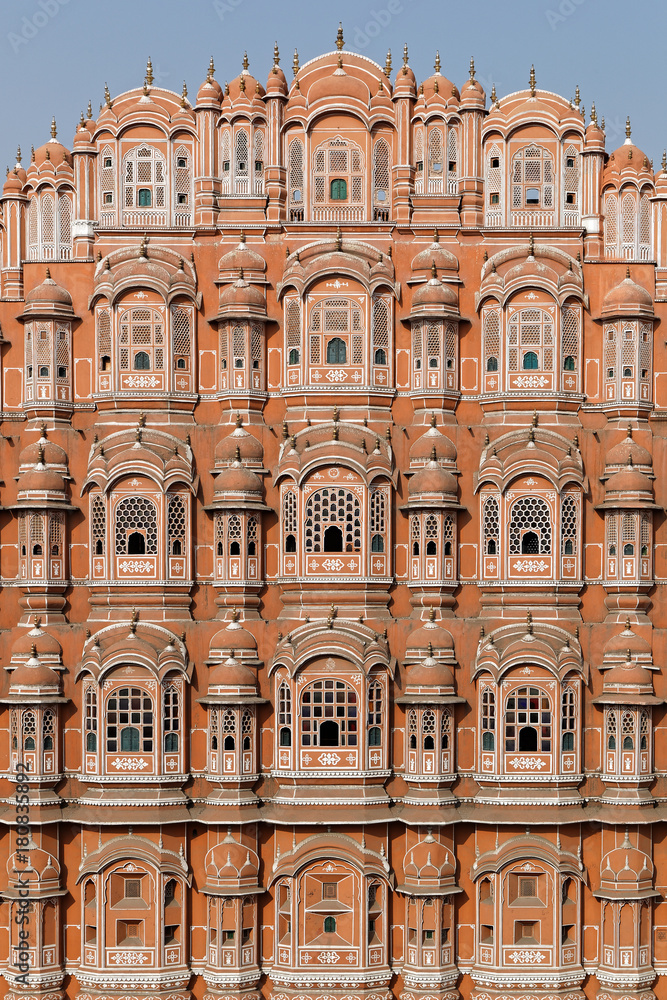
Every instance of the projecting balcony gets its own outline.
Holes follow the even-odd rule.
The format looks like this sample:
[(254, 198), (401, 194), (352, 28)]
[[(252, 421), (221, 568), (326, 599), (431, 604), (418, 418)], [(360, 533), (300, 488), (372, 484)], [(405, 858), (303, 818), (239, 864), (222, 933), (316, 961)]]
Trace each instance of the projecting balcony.
[[(159, 210), (145, 210), (123, 211), (120, 225), (123, 227), (140, 229), (175, 228), (189, 228), (193, 223), (192, 211), (174, 211), (170, 221), (170, 214), (166, 209)], [(114, 210), (100, 213), (98, 225), (99, 229), (109, 229), (118, 227), (117, 214)]]
[(360, 222), (365, 220), (365, 210), (363, 206), (324, 206), (313, 208), (312, 219), (316, 222)]

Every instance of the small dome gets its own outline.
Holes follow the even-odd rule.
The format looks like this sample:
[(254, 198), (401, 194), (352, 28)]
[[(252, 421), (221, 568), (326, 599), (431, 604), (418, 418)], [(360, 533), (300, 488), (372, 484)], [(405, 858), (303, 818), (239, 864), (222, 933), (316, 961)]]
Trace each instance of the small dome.
[(394, 85), (393, 92), (394, 97), (402, 97), (409, 96), (414, 97), (416, 94), (416, 79), (414, 73), (408, 64), (407, 44), (404, 48), (404, 63), (397, 73)]
[(43, 630), (36, 624), (35, 627), (29, 630), (19, 637), (12, 647), (11, 655), (12, 659), (16, 657), (31, 656), (33, 648), (37, 657), (61, 658), (62, 649), (57, 639), (49, 633)]
[(426, 658), (408, 669), (406, 675), (406, 688), (422, 688), (454, 689), (454, 676), (448, 665), (429, 654)]
[(72, 298), (69, 292), (51, 278), (50, 271), (47, 267), (44, 281), (31, 290), (26, 296), (25, 303), (25, 312), (35, 311), (42, 307), (65, 309), (71, 311), (72, 307)]
[(651, 646), (644, 638), (633, 631), (627, 622), (626, 628), (621, 632), (611, 637), (604, 646), (603, 654), (605, 658), (608, 657), (627, 656), (628, 649), (632, 657), (642, 657), (651, 659), (652, 655)]
[(256, 885), (258, 881), (259, 867), (259, 859), (255, 851), (234, 840), (229, 833), (222, 842), (214, 847), (207, 853), (205, 863), (206, 880), (209, 886), (224, 886), (235, 887)]
[(409, 455), (411, 463), (416, 462), (425, 462), (431, 461), (434, 447), (436, 461), (452, 463), (456, 462), (457, 450), (453, 442), (439, 431), (435, 425), (435, 416), (433, 416), (430, 428), (411, 445)]
[(278, 95), (287, 96), (289, 90), (285, 75), (279, 64), (274, 62), (274, 64), (267, 80), (266, 89), (266, 95), (271, 96)]
[(616, 689), (622, 690), (630, 688), (643, 690), (652, 694), (653, 690), (652, 676), (649, 670), (630, 659), (624, 663), (612, 667), (605, 676), (603, 690)]
[(653, 173), (647, 155), (630, 141), (629, 136), (625, 143), (610, 154), (602, 174), (601, 183), (601, 190), (608, 184), (618, 185), (623, 176), (631, 175), (635, 177), (644, 176), (648, 181), (653, 181)]
[(602, 860), (600, 867), (601, 883), (634, 884), (641, 882), (652, 883), (654, 871), (653, 863), (647, 855), (630, 844), (627, 838), (623, 845), (609, 852)]
[(440, 842), (435, 840), (430, 832), (426, 838), (407, 852), (404, 863), (404, 873), (407, 883), (424, 882), (438, 882), (442, 880), (453, 881), (455, 874), (455, 860), (448, 848)]
[(50, 667), (40, 661), (35, 650), (27, 661), (19, 665), (11, 675), (10, 689), (11, 693), (54, 693), (58, 691), (60, 683), (58, 676)]
[(215, 486), (216, 492), (230, 492), (239, 493), (262, 494), (262, 482), (256, 474), (242, 465), (239, 461), (235, 461), (231, 466), (223, 470), (217, 477)]
[(429, 656), (434, 652), (444, 652), (453, 657), (454, 649), (454, 643), (451, 634), (432, 619), (430, 619), (419, 628), (411, 632), (407, 640), (406, 657), (413, 658), (415, 654), (422, 654), (418, 659), (423, 659), (423, 653), (427, 651)]
[(38, 168), (45, 163), (50, 162), (56, 167), (63, 162), (68, 164), (71, 168), (73, 162), (71, 152), (63, 145), (54, 138), (53, 138), (46, 143), (35, 150), (34, 159), (34, 163)]
[(223, 93), (222, 88), (218, 82), (212, 75), (212, 66), (209, 66), (209, 72), (205, 80), (200, 86), (197, 95), (197, 105), (203, 105), (208, 106), (220, 104), (223, 98)]
[(412, 298), (411, 317), (435, 315), (440, 315), (444, 312), (450, 314), (454, 313), (458, 314), (458, 299), (456, 291), (450, 286), (445, 284), (436, 277), (436, 265), (433, 263), (431, 279), (416, 290)]
[(3, 189), (3, 196), (5, 197), (22, 192), (24, 184), (19, 177), (16, 168), (7, 174), (7, 177)]
[(79, 147), (86, 147), (90, 145), (92, 141), (91, 134), (83, 123), (78, 127), (73, 140), (73, 149), (77, 149)]
[(242, 232), (239, 244), (223, 255), (218, 262), (218, 267), (221, 272), (226, 271), (232, 271), (238, 274), (242, 271), (258, 271), (262, 273), (266, 272), (266, 262), (262, 256), (250, 248), (246, 243), (245, 234)]
[(651, 481), (645, 474), (635, 467), (629, 462), (617, 472), (610, 476), (607, 480), (605, 485), (606, 495), (613, 494), (629, 494), (636, 493), (652, 495), (652, 485)]
[(234, 431), (219, 441), (215, 450), (216, 464), (231, 463), (235, 461), (248, 462), (261, 465), (263, 461), (263, 447), (259, 441), (239, 424)]
[(213, 637), (210, 644), (211, 655), (217, 652), (226, 653), (230, 656), (245, 658), (257, 658), (257, 643), (251, 632), (241, 626), (235, 617), (225, 628), (219, 630)]
[(19, 466), (43, 464), (50, 466), (66, 466), (68, 461), (67, 453), (60, 446), (46, 438), (43, 432), (39, 440), (28, 445), (19, 453)]
[(630, 463), (634, 466), (652, 467), (652, 457), (649, 451), (634, 441), (631, 427), (628, 427), (628, 431), (626, 437), (621, 441), (612, 447), (606, 454), (606, 467), (624, 466)]
[(456, 495), (458, 488), (457, 480), (453, 474), (446, 470), (432, 458), (424, 468), (420, 469), (410, 480), (408, 488), (409, 495), (438, 493)]
[(485, 108), (486, 104), (486, 95), (484, 90), (479, 81), (474, 78), (474, 64), (471, 59), (471, 76), (461, 89), (460, 100), (461, 105), (468, 107), (472, 106), (480, 108)]
[(625, 279), (609, 291), (604, 299), (601, 312), (603, 317), (620, 316), (654, 316), (654, 305), (652, 296), (644, 287), (631, 280), (629, 267), (627, 269)]
[(261, 290), (245, 282), (242, 269), (239, 278), (234, 284), (228, 286), (222, 293), (220, 297), (220, 312), (230, 316), (238, 315), (242, 316), (249, 315), (266, 316), (266, 306), (264, 294)]
[(440, 244), (438, 230), (436, 229), (434, 235), (434, 240), (428, 247), (422, 250), (412, 259), (411, 268), (414, 271), (432, 271), (434, 263), (437, 271), (450, 270), (458, 271), (458, 261), (455, 255)]
[(244, 689), (250, 694), (255, 693), (257, 688), (256, 678), (252, 670), (231, 655), (226, 660), (211, 670), (209, 677), (209, 692), (214, 688), (232, 688), (240, 692)]
[(47, 492), (65, 492), (65, 482), (61, 474), (57, 472), (38, 465), (31, 470), (20, 475), (19, 480), (18, 489), (19, 493), (34, 491)]

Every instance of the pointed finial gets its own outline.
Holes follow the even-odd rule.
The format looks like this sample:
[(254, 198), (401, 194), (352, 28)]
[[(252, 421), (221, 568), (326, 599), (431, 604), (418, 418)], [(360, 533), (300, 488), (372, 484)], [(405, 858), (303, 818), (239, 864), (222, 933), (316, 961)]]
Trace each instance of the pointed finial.
[(626, 266), (626, 280), (629, 280), (630, 278), (630, 270), (629, 266)]
[(534, 251), (535, 247), (534, 242), (534, 234), (531, 232), (529, 236), (529, 254), (530, 256), (534, 256)]
[(186, 101), (188, 93), (187, 86), (184, 79), (183, 84), (181, 99), (181, 107), (186, 107)]
[(35, 160), (35, 149), (33, 144), (31, 147), (31, 162), (34, 162)]
[(667, 150), (663, 149), (663, 151), (661, 163), (663, 173), (667, 173)]
[(344, 46), (344, 41), (342, 23), (343, 22), (339, 22), (336, 40), (336, 47), (338, 51), (342, 50)]
[(530, 88), (531, 96), (534, 97), (536, 92), (536, 77), (535, 72), (534, 65), (531, 65), (530, 76)]
[(441, 63), (439, 51), (437, 51), (436, 54), (434, 66), (435, 73), (439, 75), (441, 68)]
[(392, 67), (392, 58), (391, 51), (392, 50), (388, 49), (386, 57), (385, 66), (384, 71), (386, 76), (389, 78), (391, 73)]
[(299, 58), (297, 49), (295, 47), (292, 66), (293, 72), (293, 76), (296, 77), (298, 73), (300, 68), (299, 63)]
[(437, 279), (437, 270), (435, 260), (432, 260), (431, 269), (431, 273), (432, 279)]
[(404, 68), (407, 67), (408, 63), (408, 48), (407, 41), (404, 45), (403, 50), (403, 64)]
[(492, 104), (496, 104), (497, 102), (497, 96), (495, 84), (492, 85), (491, 96), (491, 100)]
[(88, 119), (92, 119), (92, 102), (89, 100), (86, 113)]
[(235, 424), (236, 428), (240, 428), (242, 425), (242, 419), (241, 415), (238, 411), (236, 417), (236, 422)]
[(336, 241), (336, 250), (341, 252), (342, 248), (342, 232), (340, 226), (337, 228)]
[(433, 428), (437, 427), (436, 426), (436, 416), (435, 412), (432, 412), (431, 415), (430, 422), (430, 426)]
[(469, 70), (470, 74), (470, 79), (473, 80), (475, 79), (475, 66), (474, 57), (471, 57), (470, 62)]
[[(235, 451), (235, 462), (240, 463), (241, 460), (240, 447), (241, 446), (237, 445)], [(293, 437), (293, 441), (294, 443), (294, 439)]]
[(578, 109), (581, 104), (580, 89), (578, 85), (577, 85), (575, 89), (575, 93), (574, 104)]
[(51, 128), (51, 137), (55, 140), (57, 136), (57, 128), (55, 116), (52, 117)]
[(111, 97), (107, 83), (105, 82), (104, 92), (105, 102), (107, 107), (110, 108), (112, 107), (112, 102)]
[(45, 280), (51, 280), (51, 276), (50, 269), (48, 266), (45, 270)]
[(17, 165), (21, 165), (21, 149), (20, 144), (18, 147), (17, 145), (17, 150), (16, 157)]
[(153, 80), (153, 70), (151, 58), (149, 57), (147, 61), (146, 71), (145, 78), (145, 82), (148, 87), (152, 86)]
[(596, 126), (597, 124), (597, 114), (596, 109), (595, 102), (592, 102), (591, 109), (591, 120)]
[(628, 140), (631, 138), (631, 121), (630, 116), (627, 116), (626, 121), (625, 133)]
[(247, 72), (249, 68), (249, 62), (248, 58), (247, 51), (245, 51), (244, 54), (242, 66), (244, 72)]
[(279, 66), (280, 61), (280, 57), (278, 44), (277, 41), (274, 44), (273, 56), (274, 60), (274, 66)]

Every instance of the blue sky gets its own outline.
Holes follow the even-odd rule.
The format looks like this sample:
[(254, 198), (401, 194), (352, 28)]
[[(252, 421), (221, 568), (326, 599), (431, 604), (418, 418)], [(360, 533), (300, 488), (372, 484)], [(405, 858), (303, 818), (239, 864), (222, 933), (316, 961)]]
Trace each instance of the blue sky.
[(384, 63), (387, 48), (391, 48), (395, 70), (401, 63), (403, 43), (408, 41), (411, 65), (419, 81), (431, 73), (436, 49), (440, 51), (443, 73), (460, 86), (467, 78), (470, 55), (474, 55), (478, 77), (489, 94), (494, 82), (499, 95), (527, 87), (531, 62), (535, 64), (538, 86), (572, 97), (578, 83), (587, 112), (594, 100), (599, 114), (606, 117), (608, 151), (623, 143), (626, 115), (631, 115), (634, 141), (658, 164), (667, 141), (664, 54), (667, 31), (667, 4), (662, 0), (477, 0), (341, 0), (336, 5), (315, 0), (58, 0), (21, 0), (3, 4), (0, 34), (0, 165), (13, 165), (16, 147), (20, 142), (27, 166), (30, 144), (38, 146), (49, 138), (51, 116), (56, 115), (60, 140), (70, 147), (76, 124), (89, 99), (96, 114), (107, 81), (112, 95), (142, 84), (147, 57), (151, 55), (157, 84), (180, 92), (185, 78), (193, 100), (213, 54), (220, 83), (237, 75), (247, 48), (251, 71), (264, 83), (271, 67), (274, 40), (279, 42), (281, 61), (290, 80), (293, 51), (297, 46), (301, 63), (334, 47), (338, 21), (342, 19), (347, 47)]

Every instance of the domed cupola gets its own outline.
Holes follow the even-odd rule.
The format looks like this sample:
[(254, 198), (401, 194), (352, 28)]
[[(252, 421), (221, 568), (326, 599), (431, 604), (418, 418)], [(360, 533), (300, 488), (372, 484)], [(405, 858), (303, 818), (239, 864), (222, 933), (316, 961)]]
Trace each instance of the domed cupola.
[(456, 864), (453, 853), (443, 844), (435, 839), (429, 829), (427, 836), (415, 846), (409, 849), (405, 857), (404, 865), (405, 885), (422, 890), (425, 895), (430, 888), (435, 892), (446, 887), (456, 892), (461, 891), (455, 886)]
[(205, 861), (206, 883), (202, 891), (217, 896), (242, 896), (249, 893), (262, 891), (258, 883), (259, 869), (259, 859), (255, 851), (236, 841), (229, 832), (224, 840), (209, 851)]
[(72, 320), (75, 316), (72, 306), (72, 298), (69, 292), (53, 280), (49, 269), (47, 267), (44, 280), (26, 295), (24, 310), (21, 319), (26, 320), (33, 318), (52, 318)]
[(231, 620), (225, 627), (216, 632), (210, 642), (209, 665), (217, 664), (230, 657), (245, 664), (260, 665), (257, 653), (257, 643), (252, 633), (246, 629), (240, 624), (237, 610), (233, 608)]
[(652, 468), (653, 464), (651, 453), (634, 440), (632, 426), (628, 425), (626, 437), (606, 451), (605, 471), (602, 480), (609, 478), (613, 473), (618, 472), (630, 465), (651, 479), (656, 478)]
[(219, 108), (222, 101), (223, 95), (222, 87), (214, 77), (215, 69), (213, 58), (211, 56), (208, 72), (205, 80), (199, 88), (197, 95), (197, 107), (210, 107)]
[(609, 291), (604, 298), (601, 313), (602, 317), (608, 319), (619, 317), (637, 317), (654, 318), (654, 304), (652, 295), (642, 286), (632, 281), (629, 266), (626, 270), (626, 277)]
[(56, 638), (50, 633), (41, 628), (41, 619), (35, 614), (33, 621), (33, 627), (24, 631), (14, 643), (11, 653), (11, 664), (17, 667), (26, 663), (33, 655), (38, 657), (41, 665), (54, 671), (62, 668), (62, 647)]
[(258, 471), (263, 471), (263, 462), (264, 450), (261, 442), (243, 427), (241, 415), (237, 414), (235, 430), (218, 442), (215, 452), (215, 458), (216, 470), (231, 465), (237, 458), (237, 449), (239, 459), (245, 467)]
[(413, 292), (410, 319), (414, 320), (422, 317), (437, 318), (459, 318), (458, 297), (456, 290), (438, 278), (436, 262), (434, 260), (431, 265), (431, 279), (420, 286)]
[(470, 75), (468, 80), (461, 89), (460, 100), (460, 106), (462, 110), (471, 108), (481, 110), (485, 109), (486, 103), (486, 95), (484, 89), (475, 77), (475, 71), (474, 58), (470, 59)]
[(12, 672), (9, 693), (17, 698), (34, 700), (39, 701), (45, 698), (51, 700), (53, 696), (59, 696), (61, 687), (59, 675), (50, 667), (41, 661), (37, 654), (36, 643), (31, 644), (31, 655)]
[(443, 463), (447, 467), (451, 467), (451, 471), (456, 471), (455, 466), (457, 455), (456, 445), (437, 428), (435, 413), (431, 415), (430, 428), (412, 443), (409, 454), (411, 470), (424, 467), (432, 458), (434, 447), (436, 461)]
[(396, 77), (393, 90), (393, 99), (408, 97), (411, 98), (416, 98), (416, 79), (414, 73), (410, 67), (408, 61), (408, 47), (406, 42), (403, 51), (403, 65), (398, 71)]
[(645, 899), (660, 894), (653, 889), (654, 867), (653, 863), (646, 853), (631, 844), (627, 827), (624, 838), (620, 846), (608, 852), (603, 858), (600, 865), (600, 892), (595, 894), (607, 899), (619, 900), (624, 903), (631, 899)]
[(282, 97), (286, 98), (288, 94), (288, 87), (285, 75), (280, 65), (280, 57), (277, 41), (274, 46), (274, 59), (273, 66), (268, 76), (266, 87), (266, 97)]
[(458, 484), (454, 473), (443, 467), (436, 459), (437, 450), (434, 443), (430, 459), (425, 466), (411, 477), (408, 488), (408, 507), (427, 505), (436, 507), (443, 506), (456, 508), (460, 506), (457, 498)]

